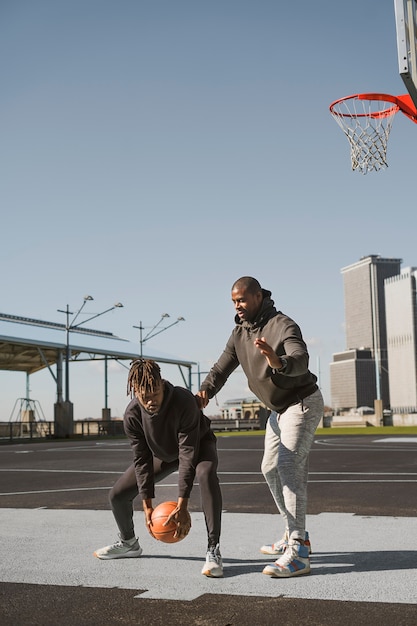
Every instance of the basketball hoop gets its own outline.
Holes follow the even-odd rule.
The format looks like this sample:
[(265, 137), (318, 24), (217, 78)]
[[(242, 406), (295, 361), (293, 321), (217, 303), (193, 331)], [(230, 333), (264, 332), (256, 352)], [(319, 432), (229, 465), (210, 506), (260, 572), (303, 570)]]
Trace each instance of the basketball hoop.
[(417, 110), (409, 95), (393, 96), (387, 94), (371, 93), (365, 93), (348, 96), (335, 101), (330, 106), (330, 112), (349, 140), (351, 151), (351, 160), (352, 170), (357, 170), (365, 175), (368, 171), (377, 171), (388, 166), (386, 158), (388, 140), (394, 117), (399, 110), (415, 123), (417, 123)]

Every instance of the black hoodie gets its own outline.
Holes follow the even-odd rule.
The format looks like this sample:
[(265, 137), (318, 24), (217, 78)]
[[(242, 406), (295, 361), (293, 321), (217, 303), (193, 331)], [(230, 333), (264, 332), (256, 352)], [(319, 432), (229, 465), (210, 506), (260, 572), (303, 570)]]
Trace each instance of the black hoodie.
[(201, 411), (198, 407), (195, 396), (185, 388), (174, 386), (169, 381), (164, 381), (164, 398), (160, 411), (155, 414), (149, 414), (135, 397), (127, 406), (124, 416), (124, 426), (125, 432), (130, 441), (133, 452), (135, 469), (139, 493), (142, 499), (155, 498), (153, 464), (153, 456), (168, 463), (179, 460), (178, 496), (188, 498), (191, 492), (195, 475), (195, 466), (198, 459), (199, 447), (201, 439), (206, 436), (215, 437), (210, 428), (210, 421)]

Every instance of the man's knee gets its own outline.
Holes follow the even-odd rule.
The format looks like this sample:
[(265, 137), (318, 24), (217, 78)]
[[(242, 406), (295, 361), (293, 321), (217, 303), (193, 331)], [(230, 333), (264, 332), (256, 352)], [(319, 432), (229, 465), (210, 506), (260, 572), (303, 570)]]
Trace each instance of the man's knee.
[(196, 468), (196, 477), (199, 483), (210, 483), (217, 475), (217, 471), (216, 466), (213, 462), (209, 461), (205, 461), (198, 464)]
[(110, 504), (112, 504), (118, 500), (118, 492), (113, 488), (112, 488), (109, 493), (109, 500)]
[(109, 497), (110, 504), (124, 502), (130, 500), (129, 495), (130, 495), (128, 491), (123, 489), (120, 489), (117, 484), (110, 490)]
[(261, 471), (265, 478), (269, 475), (276, 472), (277, 468), (276, 459), (272, 459), (267, 457), (262, 458), (261, 467)]

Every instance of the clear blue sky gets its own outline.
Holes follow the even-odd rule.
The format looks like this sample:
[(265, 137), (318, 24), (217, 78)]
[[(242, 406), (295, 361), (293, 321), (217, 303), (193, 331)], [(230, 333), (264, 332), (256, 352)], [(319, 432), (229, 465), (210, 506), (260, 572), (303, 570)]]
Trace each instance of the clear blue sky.
[[(415, 196), (415, 152), (417, 127), (399, 113), (394, 123), (388, 150), (389, 169), (364, 176), (351, 171), (348, 142), (328, 112), (330, 101), (349, 94), (366, 91), (406, 93), (398, 72), (393, 1), (352, 0), (344, 11), (333, 1), (285, 3), (269, 0), (3, 0), (0, 5), (1, 131), (1, 312), (63, 322), (65, 317), (56, 309), (78, 310), (86, 293), (95, 297), (85, 310), (90, 316), (120, 301), (125, 305), (96, 321), (94, 326), (137, 342), (139, 321), (150, 329), (164, 312), (187, 319), (147, 343), (147, 348), (199, 362), (202, 372), (208, 369), (220, 354), (234, 324), (229, 290), (236, 277), (253, 274), (272, 293), (277, 307), (298, 321), (309, 346), (312, 371), (318, 371), (326, 402), (330, 404), (329, 367), (333, 353), (345, 349), (343, 287), (340, 269), (369, 254), (403, 258), (403, 266), (417, 265)], [(76, 417), (99, 416), (103, 402), (99, 363), (72, 367), (72, 396)], [(0, 372), (1, 420), (8, 420), (16, 398), (25, 397), (25, 375)], [(51, 419), (55, 386), (48, 371), (31, 376), (31, 397), (40, 401), (47, 418)], [(109, 384), (109, 403), (113, 415), (121, 415), (127, 402), (125, 390), (126, 371), (116, 368)], [(218, 401), (249, 395), (243, 375), (236, 372), (219, 395)], [(177, 384), (176, 372), (164, 371)], [(213, 400), (207, 413), (219, 410)]]

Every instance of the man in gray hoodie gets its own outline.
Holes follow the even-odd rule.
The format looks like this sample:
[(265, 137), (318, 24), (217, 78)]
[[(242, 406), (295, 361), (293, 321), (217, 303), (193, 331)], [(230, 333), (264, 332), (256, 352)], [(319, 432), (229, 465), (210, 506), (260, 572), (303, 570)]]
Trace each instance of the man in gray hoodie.
[(262, 471), (285, 525), (283, 536), (274, 543), (260, 547), (263, 554), (278, 555), (278, 560), (264, 568), (263, 573), (275, 577), (290, 577), (309, 573), (311, 545), (305, 527), (307, 503), (308, 459), (315, 431), (323, 414), (323, 398), (317, 384), (317, 377), (308, 370), (309, 355), (299, 327), (293, 320), (275, 308), (270, 291), (263, 289), (256, 279), (246, 276), (237, 280), (232, 287), (232, 300), (236, 312), (235, 321), (236, 325), (221, 356), (205, 378), (197, 395), (201, 408), (205, 408), (210, 400), (218, 393), (234, 370), (240, 365), (247, 377), (249, 387), (256, 397), (271, 410), (266, 429)]

